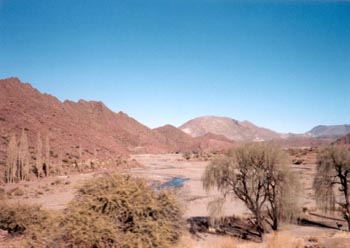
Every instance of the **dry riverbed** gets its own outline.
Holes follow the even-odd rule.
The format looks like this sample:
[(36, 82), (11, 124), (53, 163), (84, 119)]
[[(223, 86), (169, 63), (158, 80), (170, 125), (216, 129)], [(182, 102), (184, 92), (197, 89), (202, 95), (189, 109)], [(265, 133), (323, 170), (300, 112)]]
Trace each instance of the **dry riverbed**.
[[(132, 156), (143, 166), (123, 171), (134, 176), (149, 179), (153, 187), (157, 188), (162, 187), (169, 187), (169, 182), (174, 182), (172, 179), (176, 178), (185, 180), (175, 180), (175, 183), (179, 183), (176, 191), (185, 208), (185, 218), (197, 216), (208, 216), (208, 211), (207, 206), (209, 202), (219, 196), (219, 192), (215, 191), (206, 192), (202, 186), (201, 178), (208, 163), (207, 161), (189, 161), (185, 159), (179, 154), (165, 154), (157, 155), (144, 154)], [(294, 224), (282, 225), (278, 236), (272, 233), (266, 234), (264, 242), (259, 244), (240, 240), (233, 240), (220, 236), (208, 234), (200, 234), (196, 236), (186, 234), (182, 242), (179, 247), (197, 248), (222, 247), (220, 244), (228, 244), (234, 242), (239, 247), (266, 247), (269, 240), (276, 240), (283, 243), (278, 247), (293, 247), (284, 245), (287, 243), (293, 244), (297, 243), (309, 245), (314, 248), (319, 247), (333, 248), (334, 247), (350, 247), (350, 236), (346, 233), (338, 230), (315, 227), (301, 226)], [(15, 203), (19, 202), (40, 204), (45, 208), (58, 210), (63, 209), (74, 196), (76, 189), (88, 179), (98, 176), (109, 171), (100, 171), (98, 172), (46, 178), (38, 181), (6, 185), (5, 189), (10, 201)], [(307, 208), (310, 212), (315, 210), (315, 203), (312, 188), (312, 181), (315, 171), (315, 165), (312, 159), (305, 164), (299, 165), (291, 165), (302, 181), (304, 190), (304, 196), (301, 200), (302, 206)], [(234, 215), (240, 217), (246, 217), (249, 213), (241, 201), (232, 199), (225, 205), (225, 215)], [(0, 247), (10, 247), (4, 237), (4, 233), (0, 233)], [(319, 243), (326, 245), (324, 246), (315, 246)], [(227, 245), (226, 247), (236, 247)]]

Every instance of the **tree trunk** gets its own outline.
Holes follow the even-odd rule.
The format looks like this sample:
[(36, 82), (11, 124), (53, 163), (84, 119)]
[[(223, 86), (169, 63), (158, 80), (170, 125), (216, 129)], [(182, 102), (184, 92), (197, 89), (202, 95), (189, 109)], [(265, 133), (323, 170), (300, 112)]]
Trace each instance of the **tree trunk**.
[(348, 178), (348, 172), (350, 171), (346, 171), (342, 176), (340, 172), (339, 175), (343, 189), (345, 199), (345, 203), (343, 207), (344, 218), (346, 221), (348, 225), (348, 230), (350, 233), (350, 204), (349, 195)]
[(256, 227), (257, 231), (261, 234), (263, 234), (265, 230), (264, 228), (263, 221), (261, 217), (261, 213), (260, 210), (257, 210), (255, 216), (256, 214)]
[(272, 228), (273, 230), (277, 230), (278, 228), (278, 221), (276, 216), (274, 219), (273, 217), (273, 223)]

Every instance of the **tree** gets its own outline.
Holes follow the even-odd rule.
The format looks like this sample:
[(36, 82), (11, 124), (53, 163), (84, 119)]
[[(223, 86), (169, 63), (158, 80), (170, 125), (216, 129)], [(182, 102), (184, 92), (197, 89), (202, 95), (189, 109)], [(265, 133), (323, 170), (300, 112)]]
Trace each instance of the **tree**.
[(296, 204), (297, 202), (298, 182), (286, 165), (286, 156), (284, 152), (276, 146), (269, 144), (256, 143), (243, 145), (228, 152), (225, 156), (218, 158), (209, 164), (206, 169), (202, 179), (204, 188), (208, 190), (216, 188), (223, 194), (223, 198), (217, 200), (209, 205), (211, 213), (219, 213), (218, 209), (222, 208), (224, 200), (229, 196), (233, 195), (242, 200), (253, 216), (252, 222), (260, 233), (264, 232), (265, 228), (264, 224), (268, 223), (273, 230), (277, 230), (280, 219), (291, 219), (297, 208)]
[[(317, 173), (314, 182), (314, 186), (317, 204), (325, 211), (330, 210), (334, 211), (337, 204), (341, 209), (343, 217), (348, 225), (348, 231), (350, 231), (350, 189), (349, 185), (350, 181), (350, 148), (343, 146), (331, 146), (324, 149), (318, 154), (317, 161)], [(335, 193), (337, 192), (341, 195)]]
[(13, 134), (10, 139), (7, 152), (6, 168), (5, 181), (5, 182), (10, 183), (14, 183), (16, 178), (17, 172), (17, 165), (18, 151), (16, 138), (15, 134)]

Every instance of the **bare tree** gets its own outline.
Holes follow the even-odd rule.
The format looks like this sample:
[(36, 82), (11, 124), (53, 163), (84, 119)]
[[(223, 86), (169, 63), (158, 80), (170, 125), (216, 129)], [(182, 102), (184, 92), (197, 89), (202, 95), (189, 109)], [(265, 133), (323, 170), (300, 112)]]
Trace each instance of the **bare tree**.
[(350, 189), (349, 185), (350, 181), (350, 148), (343, 146), (331, 146), (322, 150), (319, 154), (317, 160), (317, 173), (314, 182), (314, 186), (316, 197), (316, 201), (321, 208), (326, 211), (330, 210), (334, 211), (337, 204), (341, 209), (343, 217), (348, 225), (348, 231), (350, 231)]
[[(269, 144), (247, 144), (232, 150), (224, 156), (215, 160), (208, 165), (202, 179), (204, 188), (208, 190), (215, 188), (222, 192), (224, 198), (216, 200), (216, 204), (210, 204), (215, 209), (210, 211), (219, 213), (216, 208), (223, 207), (223, 202), (228, 196), (233, 195), (244, 202), (253, 215), (252, 222), (260, 233), (263, 233), (265, 229), (264, 223), (268, 223), (272, 229), (277, 230), (279, 222), (281, 218), (290, 218), (296, 209), (298, 186), (298, 182), (285, 164), (285, 153), (276, 146)], [(288, 214), (283, 213), (288, 211)]]
[(17, 170), (17, 178), (21, 181), (25, 180), (29, 180), (30, 161), (30, 157), (28, 145), (28, 138), (23, 128), (22, 133), (20, 138), (19, 147), (18, 157)]
[(7, 152), (6, 170), (5, 181), (8, 183), (14, 183), (16, 178), (17, 172), (17, 166), (18, 150), (16, 138), (15, 134), (13, 134), (10, 139)]

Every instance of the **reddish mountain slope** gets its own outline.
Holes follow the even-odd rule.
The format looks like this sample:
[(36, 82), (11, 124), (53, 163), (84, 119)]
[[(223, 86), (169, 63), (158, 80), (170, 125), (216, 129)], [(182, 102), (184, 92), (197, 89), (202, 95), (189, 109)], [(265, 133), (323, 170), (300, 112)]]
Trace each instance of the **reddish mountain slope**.
[(35, 147), (37, 134), (39, 131), (44, 138), (48, 134), (50, 137), (51, 148), (53, 155), (70, 153), (72, 155), (77, 155), (80, 144), (83, 149), (83, 156), (90, 157), (96, 148), (99, 159), (111, 158), (131, 152), (148, 152), (152, 153), (161, 152), (166, 152), (170, 149), (166, 144), (162, 143), (160, 137), (150, 129), (123, 113), (115, 113), (110, 110), (101, 102), (89, 102), (82, 100), (78, 102), (66, 101), (62, 103), (56, 98), (50, 95), (42, 94), (28, 84), (23, 84), (16, 78), (0, 80), (0, 138), (2, 139), (0, 143), (1, 158), (4, 158), (4, 153), (6, 148), (10, 133), (16, 132), (17, 138), (23, 128), (28, 132), (30, 146)]
[(336, 140), (335, 143), (341, 145), (350, 145), (350, 133), (346, 135), (341, 138)]
[(209, 133), (203, 136), (199, 137), (192, 137), (179, 129), (173, 126), (169, 125), (165, 125), (165, 126), (154, 129), (154, 131), (159, 132), (165, 139), (165, 143), (169, 146), (175, 149), (174, 152), (197, 152), (202, 151), (206, 152), (211, 151), (220, 151), (225, 150), (231, 148), (234, 144), (234, 142), (221, 135), (217, 135)]
[(251, 123), (247, 121), (242, 122), (232, 119), (226, 117), (208, 116), (202, 116), (189, 121), (181, 126), (180, 129), (186, 133), (194, 137), (199, 137), (210, 133), (218, 135), (222, 135), (231, 140), (238, 141), (263, 141), (268, 140), (277, 139), (281, 138), (281, 134), (275, 132), (265, 128), (258, 127)]
[(199, 151), (199, 145), (200, 145), (198, 141), (189, 135), (185, 133), (179, 129), (171, 125), (166, 125), (152, 130), (160, 134), (160, 137), (163, 137), (163, 142), (168, 145), (168, 146), (173, 148), (173, 152), (182, 152), (195, 151)]
[(232, 148), (235, 144), (235, 142), (231, 140), (230, 140), (225, 137), (221, 135), (211, 134), (213, 133), (208, 133), (203, 136), (194, 138), (197, 140), (198, 140), (201, 152), (202, 151), (223, 151)]

